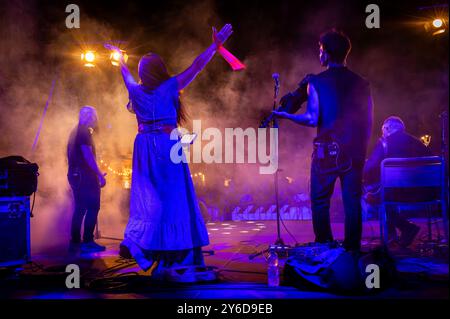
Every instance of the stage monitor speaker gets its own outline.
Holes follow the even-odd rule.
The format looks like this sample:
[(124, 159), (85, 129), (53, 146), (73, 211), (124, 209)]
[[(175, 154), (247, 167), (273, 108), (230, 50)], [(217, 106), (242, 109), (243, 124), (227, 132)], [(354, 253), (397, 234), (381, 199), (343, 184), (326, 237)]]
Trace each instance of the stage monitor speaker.
[(21, 156), (7, 156), (9, 157), (0, 158), (0, 196), (29, 196), (37, 190), (38, 165), (30, 162)]
[(18, 197), (0, 197), (0, 267), (18, 266), (27, 263), (30, 259), (30, 197), (26, 196), (22, 196)]

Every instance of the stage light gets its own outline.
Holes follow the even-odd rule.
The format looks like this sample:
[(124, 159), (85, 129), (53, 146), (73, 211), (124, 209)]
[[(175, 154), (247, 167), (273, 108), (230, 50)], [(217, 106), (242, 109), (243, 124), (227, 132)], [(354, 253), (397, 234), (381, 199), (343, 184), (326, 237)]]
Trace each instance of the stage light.
[(438, 35), (444, 33), (445, 33), (445, 29), (439, 29), (438, 31), (434, 32), (433, 31), (433, 36)]
[(95, 66), (94, 62), (96, 58), (96, 55), (94, 51), (91, 51), (90, 50), (83, 52), (81, 55), (81, 60), (84, 61), (84, 66), (87, 67), (95, 67)]
[(428, 147), (430, 145), (431, 141), (431, 136), (429, 135), (422, 135), (420, 139), (424, 145)]
[(448, 3), (434, 3), (434, 4), (423, 6), (417, 8), (420, 13), (420, 24), (422, 24), (428, 34), (432, 36), (440, 36), (447, 33), (449, 20), (448, 15)]
[(93, 62), (95, 60), (95, 56), (94, 52), (88, 51), (90, 52), (86, 52), (85, 55), (85, 60), (88, 62)]
[(442, 18), (435, 18), (432, 20), (430, 20), (426, 23), (424, 25), (426, 31), (431, 33), (431, 35), (436, 36), (445, 33), (448, 26), (448, 21)]
[(224, 184), (225, 187), (229, 187), (230, 186), (230, 182), (233, 180), (229, 179), (225, 179)]
[(110, 55), (111, 64), (114, 66), (118, 66), (120, 65), (119, 61), (120, 62), (121, 55), (123, 55), (124, 60), (126, 63), (128, 59), (128, 55), (124, 52), (126, 51), (121, 50), (121, 52), (116, 51), (112, 51)]
[(432, 23), (433, 27), (438, 28), (442, 27), (443, 25), (443, 20), (439, 18), (435, 18), (437, 19), (434, 19)]
[(116, 61), (120, 59), (120, 53), (116, 51), (117, 52), (113, 52), (111, 58), (112, 56), (112, 59), (116, 60)]

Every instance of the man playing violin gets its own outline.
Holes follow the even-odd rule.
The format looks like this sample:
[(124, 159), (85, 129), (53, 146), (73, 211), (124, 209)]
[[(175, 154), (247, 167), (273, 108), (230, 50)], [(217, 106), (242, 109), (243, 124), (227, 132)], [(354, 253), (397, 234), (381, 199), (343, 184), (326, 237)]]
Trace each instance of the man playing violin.
[[(330, 219), (330, 202), (336, 180), (340, 178), (345, 215), (345, 231), (344, 248), (350, 251), (359, 251), (362, 232), (361, 203), (362, 183), (362, 174), (372, 126), (372, 102), (369, 83), (359, 75), (349, 70), (346, 66), (346, 60), (351, 48), (350, 39), (343, 33), (333, 29), (321, 35), (319, 42), (319, 56), (321, 65), (327, 68), (324, 72), (307, 78), (306, 94), (307, 104), (306, 111), (302, 114), (293, 114), (283, 111), (273, 111), (274, 116), (291, 120), (298, 124), (311, 127), (317, 127), (317, 135), (314, 141), (314, 151), (312, 156), (311, 177), (311, 196), (313, 219), (313, 225), (316, 243), (325, 243), (333, 241)], [(298, 108), (298, 102), (292, 102), (297, 98), (301, 103), (302, 91), (301, 86), (298, 90), (285, 98)]]

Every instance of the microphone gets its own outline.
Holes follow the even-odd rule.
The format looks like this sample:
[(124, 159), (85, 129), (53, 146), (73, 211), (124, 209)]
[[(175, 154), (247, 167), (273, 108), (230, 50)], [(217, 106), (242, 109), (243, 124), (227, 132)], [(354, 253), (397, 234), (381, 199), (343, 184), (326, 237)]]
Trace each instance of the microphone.
[(280, 77), (278, 73), (273, 73), (272, 76), (273, 80), (274, 79), (277, 86), (279, 85), (279, 77)]
[[(272, 76), (275, 82), (274, 93), (274, 103), (275, 105), (276, 101), (279, 91), (280, 84), (279, 81), (279, 77), (280, 77), (278, 73), (273, 73)], [(275, 106), (274, 107), (275, 109)]]

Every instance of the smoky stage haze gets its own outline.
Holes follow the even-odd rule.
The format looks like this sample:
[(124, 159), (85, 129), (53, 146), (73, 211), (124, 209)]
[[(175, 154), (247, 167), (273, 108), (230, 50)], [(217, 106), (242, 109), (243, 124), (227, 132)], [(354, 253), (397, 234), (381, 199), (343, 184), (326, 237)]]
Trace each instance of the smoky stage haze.
[[(107, 185), (102, 191), (102, 203), (98, 224), (101, 235), (121, 238), (128, 216), (128, 190), (124, 188), (124, 178), (117, 173), (130, 166), (134, 139), (137, 132), (136, 118), (126, 108), (128, 96), (118, 68), (111, 65), (108, 53), (101, 44), (112, 41), (126, 50), (129, 57), (128, 64), (136, 79), (139, 57), (148, 52), (156, 52), (164, 59), (172, 76), (182, 72), (211, 42), (211, 27), (232, 23), (234, 32), (225, 46), (247, 66), (244, 71), (234, 72), (218, 54), (192, 84), (182, 92), (181, 100), (188, 113), (188, 121), (182, 125), (191, 131), (193, 120), (201, 120), (202, 128), (257, 128), (261, 120), (271, 112), (274, 87), (272, 73), (280, 73), (280, 97), (293, 90), (306, 74), (322, 72), (318, 57), (318, 36), (324, 31), (336, 26), (346, 32), (352, 41), (352, 49), (348, 61), (348, 67), (370, 81), (375, 108), (371, 148), (378, 139), (382, 120), (390, 115), (398, 115), (405, 121), (408, 131), (416, 136), (431, 134), (433, 151), (438, 154), (440, 145), (439, 114), (448, 107), (448, 37), (432, 37), (424, 31), (421, 21), (431, 14), (415, 10), (428, 1), (400, 1), (394, 5), (381, 0), (381, 29), (366, 29), (366, 1), (141, 1), (77, 1), (81, 11), (81, 29), (68, 29), (65, 25), (67, 1), (16, 0), (0, 2), (0, 46), (2, 54), (0, 61), (0, 156), (20, 155), (39, 165), (39, 183), (32, 222), (32, 248), (34, 252), (64, 250), (69, 240), (72, 205), (71, 191), (67, 179), (66, 147), (70, 131), (77, 125), (79, 107), (90, 105), (98, 109), (99, 129), (94, 135), (98, 159), (110, 166), (101, 166), (107, 174)], [(259, 164), (200, 164), (190, 163), (191, 173), (203, 172), (205, 179), (194, 177), (199, 197), (211, 205), (223, 208), (226, 203), (236, 202), (247, 193), (260, 203), (273, 202), (274, 180), (272, 175), (259, 175)], [(280, 122), (279, 163), (279, 182), (282, 201), (288, 201), (292, 194), (309, 192), (309, 168), (315, 129), (302, 127), (284, 120)], [(79, 55), (86, 49), (95, 50), (98, 55), (94, 69), (84, 67)], [(36, 149), (33, 153), (31, 149), (53, 83), (54, 87)], [(227, 188), (223, 182), (231, 179)]]

